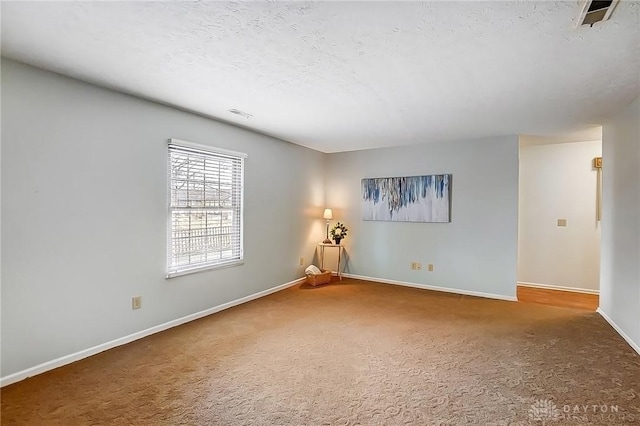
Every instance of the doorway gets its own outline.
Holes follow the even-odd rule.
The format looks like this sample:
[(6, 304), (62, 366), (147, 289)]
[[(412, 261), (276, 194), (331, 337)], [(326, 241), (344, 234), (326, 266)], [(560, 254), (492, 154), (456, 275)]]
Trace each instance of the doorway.
[(600, 256), (599, 188), (601, 175), (593, 160), (602, 156), (602, 131), (600, 126), (584, 133), (554, 137), (520, 136), (519, 160), (518, 263), (517, 267), (518, 299), (523, 301), (596, 310), (598, 305)]

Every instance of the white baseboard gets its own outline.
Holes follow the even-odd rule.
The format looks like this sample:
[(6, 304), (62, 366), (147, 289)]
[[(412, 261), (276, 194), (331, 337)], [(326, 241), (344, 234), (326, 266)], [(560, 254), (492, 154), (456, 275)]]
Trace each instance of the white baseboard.
[(584, 289), (580, 288), (559, 286), (553, 285), (536, 283), (524, 282), (518, 282), (517, 285), (525, 287), (546, 289), (557, 290), (572, 292), (599, 295), (599, 290)]
[(602, 311), (600, 307), (595, 311), (600, 314), (623, 339), (640, 355), (640, 346), (629, 337), (611, 318)]
[(284, 284), (250, 295), (189, 315), (104, 343), (87, 349), (58, 358), (0, 378), (0, 387), (2, 387), (71, 363), (99, 353), (134, 341), (148, 336), (189, 322), (221, 311), (271, 294), (303, 282), (307, 279), (305, 278), (300, 278)]
[(435, 286), (425, 284), (415, 283), (379, 278), (365, 276), (345, 273), (343, 273), (342, 276), (350, 278), (383, 283), (417, 288), (457, 294), (474, 296), (486, 298), (510, 301), (517, 301), (517, 297), (513, 296), (509, 296), (466, 290)]

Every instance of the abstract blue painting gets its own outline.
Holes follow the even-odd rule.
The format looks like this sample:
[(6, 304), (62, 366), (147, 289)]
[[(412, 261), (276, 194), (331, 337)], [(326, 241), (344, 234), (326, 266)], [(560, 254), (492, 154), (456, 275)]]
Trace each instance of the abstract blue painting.
[(450, 187), (451, 175), (447, 174), (421, 176), (382, 178), (370, 178), (362, 179), (362, 220), (383, 221), (436, 222), (450, 222)]

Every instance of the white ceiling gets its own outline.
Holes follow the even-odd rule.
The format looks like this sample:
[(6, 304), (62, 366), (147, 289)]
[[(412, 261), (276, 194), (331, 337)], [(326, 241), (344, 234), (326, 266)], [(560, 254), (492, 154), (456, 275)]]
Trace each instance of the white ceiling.
[[(332, 152), (510, 134), (548, 135), (584, 129), (601, 123), (603, 116), (623, 106), (640, 94), (640, 2), (621, 1), (608, 22), (575, 29), (582, 5), (574, 1), (537, 1), (481, 2), (139, 2), (2, 2), (2, 56), (233, 123), (325, 152)], [(247, 119), (227, 112), (235, 108), (254, 115)]]

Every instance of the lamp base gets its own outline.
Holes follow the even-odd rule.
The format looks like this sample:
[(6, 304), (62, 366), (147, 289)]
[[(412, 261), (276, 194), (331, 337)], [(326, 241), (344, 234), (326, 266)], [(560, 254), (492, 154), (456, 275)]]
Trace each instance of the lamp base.
[(323, 244), (332, 244), (332, 241), (328, 239), (325, 239), (323, 242)]

